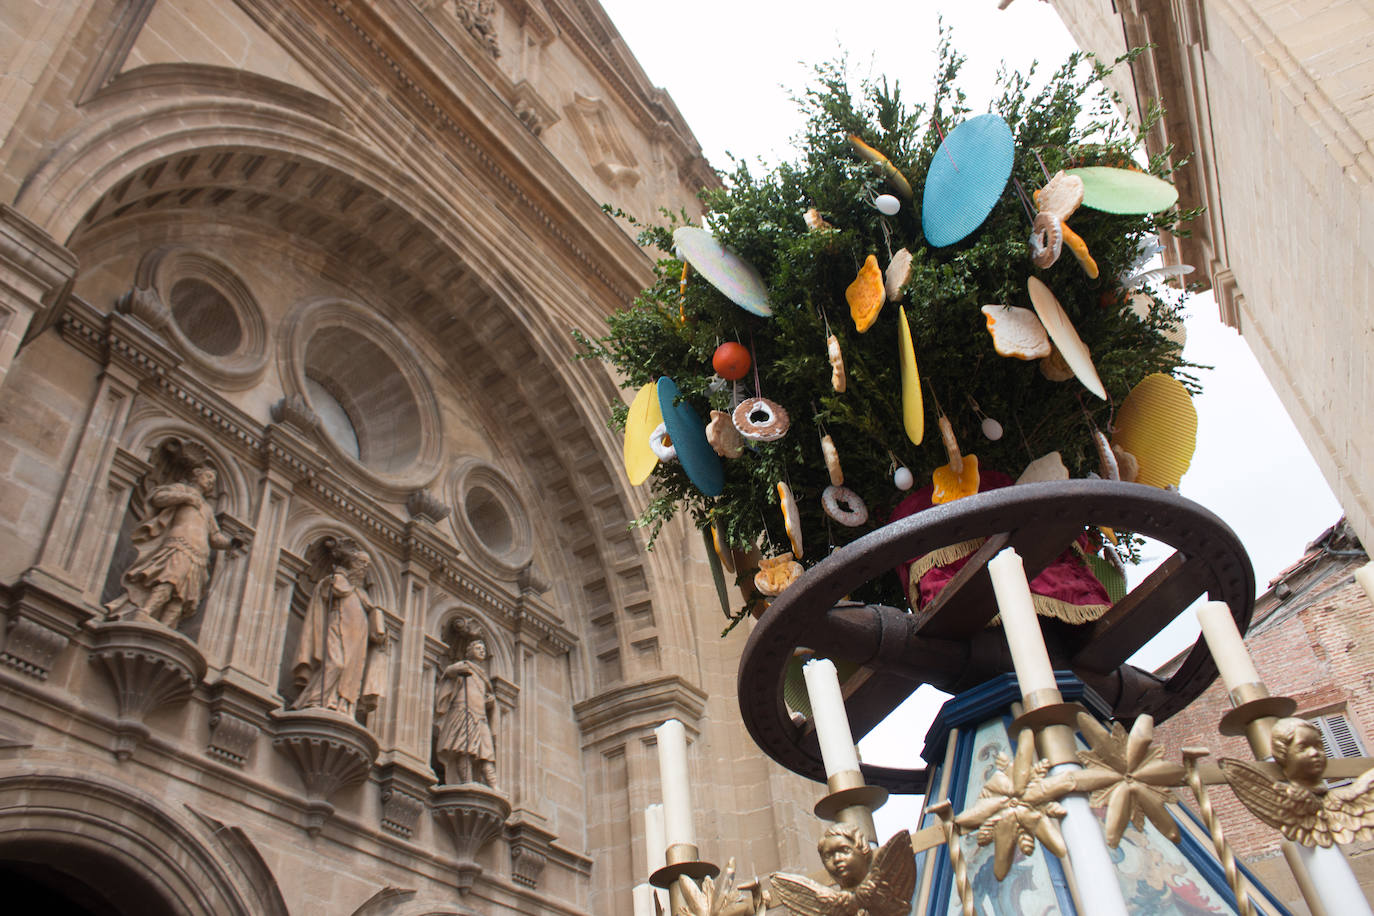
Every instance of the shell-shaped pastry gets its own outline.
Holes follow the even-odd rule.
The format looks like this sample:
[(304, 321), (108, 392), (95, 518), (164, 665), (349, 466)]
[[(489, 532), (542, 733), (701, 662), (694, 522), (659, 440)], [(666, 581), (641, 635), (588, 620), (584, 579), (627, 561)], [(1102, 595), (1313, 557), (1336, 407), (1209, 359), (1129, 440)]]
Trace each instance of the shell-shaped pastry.
[(804, 212), (803, 217), (809, 231), (821, 231), (834, 229), (834, 227), (825, 220), (818, 209), (813, 207)]
[(1061, 169), (1043, 187), (1033, 192), (1033, 198), (1039, 212), (1052, 214), (1062, 221), (1066, 220), (1083, 204), (1085, 191), (1083, 180), (1079, 176), (1065, 174)]
[(723, 458), (733, 459), (740, 457), (744, 446), (744, 439), (734, 425), (730, 414), (719, 410), (712, 410), (711, 419), (706, 428), (706, 436), (714, 451)]
[(1029, 361), (1049, 356), (1052, 351), (1052, 346), (1043, 325), (1033, 311), (1019, 307), (999, 305), (986, 305), (981, 308), (986, 320), (987, 329), (992, 338), (995, 351), (1001, 356)]
[(759, 569), (754, 578), (755, 588), (762, 594), (768, 596), (776, 596), (800, 577), (804, 571), (803, 567), (795, 561), (791, 553), (787, 552), (772, 558), (764, 558), (759, 561)]
[(885, 288), (883, 278), (875, 256), (869, 254), (853, 282), (847, 287), (845, 294), (856, 329), (860, 333), (866, 332), (876, 320), (885, 300)]
[(1066, 480), (1070, 477), (1067, 467), (1063, 464), (1062, 457), (1058, 451), (1052, 451), (1029, 463), (1015, 483), (1018, 484)]
[(912, 255), (906, 248), (901, 248), (893, 254), (884, 275), (884, 284), (887, 302), (896, 302), (901, 298), (902, 290), (910, 276)]

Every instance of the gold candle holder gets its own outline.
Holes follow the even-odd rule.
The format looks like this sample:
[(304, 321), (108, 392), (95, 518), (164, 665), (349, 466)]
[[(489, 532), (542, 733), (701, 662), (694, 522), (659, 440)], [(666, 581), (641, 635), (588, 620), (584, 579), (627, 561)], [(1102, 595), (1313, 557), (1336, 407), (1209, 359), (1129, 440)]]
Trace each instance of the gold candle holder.
[(1078, 704), (1064, 702), (1060, 691), (1056, 688), (1044, 688), (1022, 696), (1023, 713), (1015, 718), (1008, 731), (1013, 735), (1020, 734), (1023, 729), (1030, 728), (1035, 735), (1039, 756), (1049, 761), (1052, 766), (1078, 762), (1075, 729), (1077, 714), (1084, 709)]
[(669, 846), (665, 854), (666, 865), (652, 873), (650, 877), (650, 885), (669, 890), (671, 911), (676, 913), (683, 901), (677, 878), (685, 876), (699, 883), (706, 878), (713, 878), (720, 874), (720, 868), (713, 863), (701, 861), (699, 848), (695, 844), (677, 843)]
[(877, 838), (872, 812), (883, 805), (889, 797), (888, 791), (882, 787), (867, 785), (860, 770), (846, 770), (830, 775), (827, 779), (828, 794), (817, 802), (813, 810), (816, 815), (825, 820), (850, 824), (863, 830), (870, 843), (876, 844)]

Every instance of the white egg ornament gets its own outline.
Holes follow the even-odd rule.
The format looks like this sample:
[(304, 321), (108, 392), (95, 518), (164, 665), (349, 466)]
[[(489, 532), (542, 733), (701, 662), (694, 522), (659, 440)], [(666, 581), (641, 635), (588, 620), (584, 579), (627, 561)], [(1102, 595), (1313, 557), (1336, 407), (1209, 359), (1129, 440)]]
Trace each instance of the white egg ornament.
[(907, 491), (911, 489), (914, 484), (914, 477), (909, 468), (902, 466), (896, 469), (893, 478), (894, 485), (899, 489), (903, 491)]
[(991, 441), (998, 441), (1003, 435), (1004, 431), (1002, 425), (996, 420), (990, 417), (985, 417), (982, 421), (981, 428), (986, 438)]
[(901, 206), (901, 202), (896, 196), (889, 194), (883, 194), (877, 196), (874, 200), (874, 206), (883, 214), (887, 216), (895, 216), (900, 210)]

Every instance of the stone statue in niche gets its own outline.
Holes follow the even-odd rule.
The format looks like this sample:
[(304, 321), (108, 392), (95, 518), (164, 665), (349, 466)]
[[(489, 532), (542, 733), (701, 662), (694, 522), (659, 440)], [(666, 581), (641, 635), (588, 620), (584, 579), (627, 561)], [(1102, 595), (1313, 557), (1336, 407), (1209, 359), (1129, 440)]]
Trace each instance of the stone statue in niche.
[(470, 625), (461, 622), (454, 629), (455, 638), (451, 643), (462, 657), (445, 667), (439, 679), (435, 705), (436, 756), (444, 770), (443, 783), (450, 785), (466, 784), (478, 780), (494, 790), (499, 791), (496, 775), (496, 759), (491, 721), (495, 703), (489, 675), (484, 669), (489, 658), (485, 639)]
[(385, 676), (386, 631), (383, 610), (371, 601), (366, 590), (371, 563), (370, 555), (352, 539), (327, 537), (312, 550), (315, 585), (306, 612), (292, 668), (294, 683), (301, 688), (290, 708), (326, 708), (352, 717), (375, 707)]
[(220, 529), (213, 509), (218, 500), (217, 475), (203, 446), (169, 439), (156, 453), (153, 470), (145, 477), (133, 499), (134, 511), (142, 514), (143, 520), (132, 533), (132, 545), (138, 554), (121, 579), (123, 593), (106, 606), (110, 617), (119, 619), (150, 618), (173, 628), (185, 618), (194, 614), (209, 583), (213, 552), (243, 546)]

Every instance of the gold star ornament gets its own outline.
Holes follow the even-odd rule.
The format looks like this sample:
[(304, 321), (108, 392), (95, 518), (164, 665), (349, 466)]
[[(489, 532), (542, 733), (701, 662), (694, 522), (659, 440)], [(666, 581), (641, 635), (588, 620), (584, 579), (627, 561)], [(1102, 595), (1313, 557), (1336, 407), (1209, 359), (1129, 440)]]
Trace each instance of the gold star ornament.
[(1119, 723), (1115, 723), (1110, 733), (1091, 716), (1081, 712), (1078, 717), (1079, 728), (1092, 750), (1077, 752), (1084, 769), (1072, 776), (1078, 791), (1091, 793), (1090, 805), (1106, 808), (1104, 828), (1108, 845), (1117, 848), (1128, 822), (1142, 830), (1146, 818), (1172, 842), (1180, 842), (1179, 826), (1166, 809), (1166, 805), (1177, 801), (1170, 788), (1184, 784), (1186, 773), (1182, 766), (1163, 759), (1162, 752), (1152, 745), (1154, 719), (1147, 715), (1138, 716), (1129, 732)]

